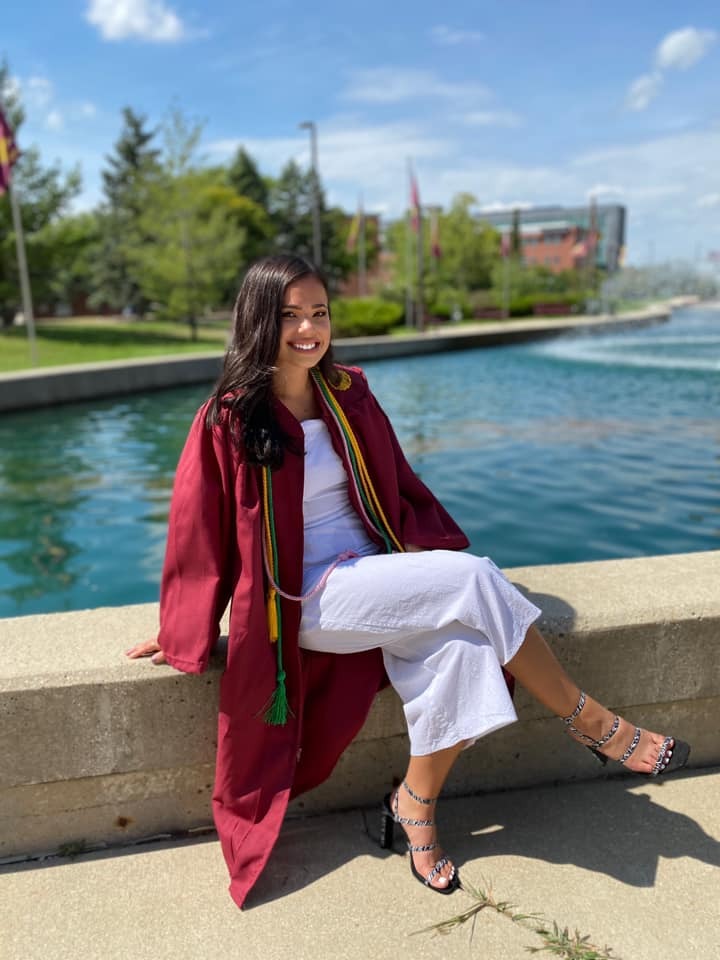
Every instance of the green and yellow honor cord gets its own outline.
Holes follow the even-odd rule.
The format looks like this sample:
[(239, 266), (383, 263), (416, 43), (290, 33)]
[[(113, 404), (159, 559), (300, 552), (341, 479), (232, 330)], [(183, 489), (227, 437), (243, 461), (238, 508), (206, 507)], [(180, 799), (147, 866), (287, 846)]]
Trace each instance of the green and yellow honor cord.
[[(287, 693), (285, 670), (283, 666), (281, 595), (301, 602), (305, 597), (292, 597), (278, 588), (279, 570), (277, 540), (274, 515), (271, 471), (268, 466), (262, 466), (263, 519), (263, 551), (268, 578), (267, 611), (268, 632), (271, 643), (276, 643), (277, 661), (276, 685), (264, 714), (264, 721), (270, 725), (284, 725), (290, 712)], [(317, 385), (322, 399), (338, 429), (347, 462), (350, 467), (350, 481), (355, 491), (361, 514), (366, 523), (382, 540), (388, 553), (404, 552), (404, 548), (392, 530), (373, 485), (361, 448), (345, 414), (320, 371), (315, 368), (311, 373)]]

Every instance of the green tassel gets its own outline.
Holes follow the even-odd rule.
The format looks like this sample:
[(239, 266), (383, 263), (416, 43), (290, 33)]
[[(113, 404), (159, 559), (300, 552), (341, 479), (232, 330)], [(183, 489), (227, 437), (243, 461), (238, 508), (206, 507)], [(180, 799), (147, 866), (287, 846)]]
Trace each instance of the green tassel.
[(287, 721), (290, 712), (285, 681), (286, 677), (284, 670), (280, 670), (277, 675), (277, 684), (263, 718), (268, 725), (285, 725)]

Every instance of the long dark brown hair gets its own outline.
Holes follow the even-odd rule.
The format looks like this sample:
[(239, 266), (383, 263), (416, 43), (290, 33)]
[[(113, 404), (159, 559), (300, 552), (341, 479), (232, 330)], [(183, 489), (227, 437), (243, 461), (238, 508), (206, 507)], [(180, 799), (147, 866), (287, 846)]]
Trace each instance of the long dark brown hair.
[[(224, 360), (224, 368), (215, 388), (206, 420), (208, 427), (218, 423), (224, 410), (230, 411), (233, 434), (241, 445), (248, 463), (279, 467), (291, 443), (274, 416), (272, 398), (273, 377), (279, 348), (281, 317), (286, 288), (291, 284), (306, 277), (312, 277), (322, 284), (327, 294), (327, 284), (322, 274), (310, 261), (295, 255), (281, 254), (262, 258), (251, 265), (243, 281), (234, 306), (232, 338)], [(337, 378), (330, 347), (317, 365), (325, 378), (333, 384)]]

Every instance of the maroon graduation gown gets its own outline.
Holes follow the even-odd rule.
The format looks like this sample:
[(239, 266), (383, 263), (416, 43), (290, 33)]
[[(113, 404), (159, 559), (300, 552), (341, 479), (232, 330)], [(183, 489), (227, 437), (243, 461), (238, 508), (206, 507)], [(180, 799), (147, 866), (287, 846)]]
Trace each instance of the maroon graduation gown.
[[(327, 779), (339, 757), (363, 724), (375, 694), (386, 682), (380, 650), (341, 655), (300, 650), (298, 643), (301, 605), (282, 599), (283, 657), (291, 714), (285, 726), (269, 726), (261, 719), (276, 682), (276, 648), (268, 639), (262, 547), (260, 470), (246, 464), (232, 439), (226, 418), (210, 431), (204, 426), (208, 403), (196, 415), (178, 465), (173, 492), (161, 591), (159, 643), (170, 665), (188, 673), (203, 673), (219, 633), (219, 620), (231, 600), (227, 662), (221, 679), (216, 774), (213, 796), (214, 819), (231, 878), (230, 893), (240, 908), (266, 863), (279, 832), (290, 799)], [(389, 523), (401, 543), (436, 549), (463, 549), (469, 540), (407, 463), (390, 424), (359, 369), (346, 368), (351, 386), (333, 390), (355, 433)], [(302, 456), (288, 451), (282, 467), (273, 473), (273, 494), (279, 549), (279, 582), (284, 591), (297, 595), (302, 591), (304, 462)], [(299, 422), (276, 400), (277, 419), (301, 452), (304, 436)], [(337, 428), (321, 399), (319, 405), (337, 453), (346, 461)]]

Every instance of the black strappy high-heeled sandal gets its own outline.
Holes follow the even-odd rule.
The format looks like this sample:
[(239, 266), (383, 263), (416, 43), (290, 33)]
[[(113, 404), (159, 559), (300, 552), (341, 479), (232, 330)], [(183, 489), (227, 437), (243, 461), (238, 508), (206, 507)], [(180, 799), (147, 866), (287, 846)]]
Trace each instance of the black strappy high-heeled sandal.
[[(687, 763), (691, 748), (686, 742), (666, 736), (661, 746), (652, 772), (645, 774), (635, 771), (629, 771), (638, 775), (653, 778), (681, 770)], [(570, 716), (561, 718), (575, 739), (587, 746), (600, 762), (606, 764), (610, 758), (600, 752), (601, 748), (611, 740), (618, 731), (621, 718), (615, 714), (610, 730), (598, 740), (583, 733), (574, 726), (574, 722), (583, 710), (586, 702), (586, 694), (581, 691), (577, 706)], [(641, 727), (635, 727), (633, 739), (621, 757), (616, 761), (624, 765), (630, 758), (638, 747), (642, 733)]]
[[(423, 845), (412, 845), (403, 826), (434, 827), (436, 821), (400, 817), (398, 811), (398, 788), (392, 801), (390, 792), (384, 797), (382, 805), (379, 844), (382, 849), (392, 849), (394, 833), (394, 825), (398, 824), (404, 836), (410, 856), (410, 868), (413, 875), (417, 880), (432, 890), (441, 894), (450, 894), (460, 887), (460, 879), (456, 868), (452, 865), (447, 886), (443, 887), (434, 886), (433, 881), (450, 862), (446, 856), (442, 856), (428, 874), (424, 877), (415, 866), (412, 853), (433, 851), (438, 846), (437, 842)], [(430, 806), (436, 802), (437, 798), (426, 799), (416, 795), (404, 780), (402, 786), (414, 801)]]

